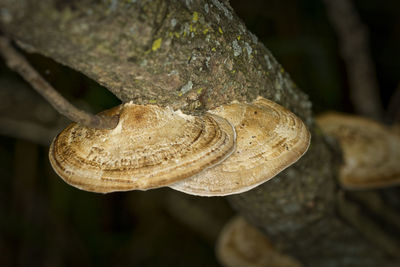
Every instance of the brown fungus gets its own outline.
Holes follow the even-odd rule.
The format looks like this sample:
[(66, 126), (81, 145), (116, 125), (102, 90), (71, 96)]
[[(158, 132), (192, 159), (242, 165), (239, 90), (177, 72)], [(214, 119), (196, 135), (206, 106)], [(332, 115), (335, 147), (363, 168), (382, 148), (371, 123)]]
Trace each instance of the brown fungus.
[(216, 249), (217, 258), (224, 267), (240, 267), (244, 266), (249, 267), (301, 267), (302, 265), (299, 261), (287, 255), (282, 254), (273, 247), (265, 235), (245, 221), (244, 218), (237, 216), (229, 221), (224, 227), (218, 238)]
[(363, 189), (385, 187), (397, 184), (400, 184), (400, 136), (389, 128), (374, 121), (361, 117), (331, 112), (317, 116), (317, 123), (325, 134), (330, 135), (338, 139), (343, 152), (344, 163), (341, 167), (339, 175), (339, 182), (344, 188), (351, 189)]
[(230, 122), (235, 127), (237, 136), (237, 147), (235, 152), (225, 161), (218, 165), (190, 178), (171, 185), (173, 189), (190, 194), (204, 196), (221, 196), (245, 192), (267, 181), (295, 162), (307, 151), (310, 141), (310, 134), (302, 121), (290, 111), (272, 101), (259, 97), (251, 104), (233, 102), (235, 103), (224, 105), (209, 112), (224, 118)]
[(68, 183), (82, 190), (106, 193), (116, 191), (122, 191), (138, 189), (143, 190), (165, 186), (189, 177), (215, 165), (226, 159), (235, 149), (235, 131), (231, 124), (224, 119), (212, 114), (206, 114), (200, 117), (186, 115), (179, 111), (174, 111), (169, 108), (163, 108), (153, 105), (138, 105), (127, 103), (103, 112), (103, 116), (119, 115), (119, 122), (116, 128), (109, 130), (92, 129), (73, 123), (60, 133), (52, 142), (49, 153), (50, 162), (58, 175)]

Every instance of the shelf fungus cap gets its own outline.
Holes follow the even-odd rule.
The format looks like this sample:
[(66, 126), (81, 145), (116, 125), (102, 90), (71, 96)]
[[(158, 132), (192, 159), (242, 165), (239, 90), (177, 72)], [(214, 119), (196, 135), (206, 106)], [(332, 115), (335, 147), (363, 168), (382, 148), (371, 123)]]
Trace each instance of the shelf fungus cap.
[(60, 133), (52, 142), (49, 153), (50, 162), (56, 173), (68, 183), (82, 190), (106, 193), (115, 191), (142, 190), (164, 186), (189, 177), (217, 164), (224, 160), (234, 151), (236, 135), (233, 126), (224, 119), (212, 114), (207, 114), (203, 116), (190, 116), (178, 111), (153, 105), (136, 105), (129, 102), (103, 112), (104, 116), (119, 115), (119, 122), (115, 129), (109, 130), (92, 129), (73, 123)]
[(244, 266), (251, 267), (300, 267), (303, 265), (295, 259), (287, 255), (282, 254), (273, 247), (265, 235), (245, 221), (243, 217), (237, 216), (230, 220), (223, 228), (217, 240), (216, 251), (217, 257), (221, 264), (226, 267), (240, 267)]
[(337, 138), (341, 146), (343, 153), (343, 164), (340, 169), (339, 176), (339, 182), (344, 188), (351, 189), (364, 189), (385, 187), (400, 184), (400, 136), (387, 127), (376, 122), (365, 118), (343, 114), (331, 112), (317, 116), (317, 122), (324, 133)]
[(298, 160), (307, 151), (310, 141), (310, 134), (305, 125), (300, 119), (287, 109), (265, 98), (258, 97), (252, 104), (236, 102), (216, 108), (210, 112), (226, 119), (235, 127), (237, 136), (237, 144), (236, 151), (224, 162), (197, 175), (169, 186), (173, 189), (194, 195), (207, 196), (222, 196), (245, 192), (267, 181)]

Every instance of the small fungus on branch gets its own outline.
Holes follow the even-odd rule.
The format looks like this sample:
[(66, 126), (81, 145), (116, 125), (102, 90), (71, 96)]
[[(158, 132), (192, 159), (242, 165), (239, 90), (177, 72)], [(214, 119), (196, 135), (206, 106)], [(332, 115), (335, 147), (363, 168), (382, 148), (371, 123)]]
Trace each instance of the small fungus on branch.
[(282, 254), (274, 248), (264, 234), (246, 222), (244, 218), (237, 216), (230, 220), (224, 227), (219, 235), (216, 247), (216, 251), (217, 257), (221, 264), (226, 267), (239, 267), (243, 266), (252, 267), (301, 267), (303, 265), (295, 259), (287, 255)]
[(400, 183), (400, 136), (396, 134), (393, 130), (372, 120), (361, 117), (331, 112), (317, 116), (317, 123), (325, 134), (330, 135), (338, 139), (343, 151), (344, 163), (340, 170), (339, 181), (344, 188), (351, 189), (362, 189), (386, 187)]

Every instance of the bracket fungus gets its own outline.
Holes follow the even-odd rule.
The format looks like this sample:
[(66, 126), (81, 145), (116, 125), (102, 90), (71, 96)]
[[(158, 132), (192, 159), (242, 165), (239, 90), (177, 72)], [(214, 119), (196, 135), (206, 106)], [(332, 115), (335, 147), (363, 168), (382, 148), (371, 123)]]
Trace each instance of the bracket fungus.
[(237, 147), (235, 153), (222, 163), (199, 174), (171, 185), (173, 189), (190, 194), (204, 196), (221, 196), (245, 192), (267, 181), (298, 160), (308, 149), (310, 142), (310, 134), (302, 120), (285, 108), (265, 98), (259, 97), (251, 104), (234, 102), (217, 108), (209, 112), (224, 118), (235, 127), (237, 136)]
[(104, 116), (119, 116), (118, 126), (111, 130), (101, 130), (89, 128), (73, 123), (60, 133), (53, 141), (50, 147), (49, 156), (52, 167), (67, 183), (84, 190), (104, 193), (116, 191), (122, 191), (138, 189), (143, 190), (165, 186), (191, 176), (215, 165), (226, 159), (234, 151), (236, 137), (234, 127), (224, 119), (213, 114), (207, 113), (203, 116), (190, 116), (178, 111), (153, 105), (136, 105), (132, 103), (126, 103), (101, 113)]
[(343, 152), (344, 161), (339, 173), (339, 182), (344, 188), (351, 189), (362, 189), (386, 187), (391, 185), (400, 184), (400, 136), (391, 129), (374, 121), (360, 117), (331, 112), (317, 116), (317, 123), (325, 134), (330, 135), (338, 139)]
[(287, 255), (282, 254), (273, 247), (264, 234), (246, 222), (244, 218), (237, 216), (230, 220), (223, 228), (217, 240), (216, 251), (217, 257), (223, 266), (228, 267), (240, 267), (244, 266), (251, 267), (301, 267), (302, 265), (299, 261)]

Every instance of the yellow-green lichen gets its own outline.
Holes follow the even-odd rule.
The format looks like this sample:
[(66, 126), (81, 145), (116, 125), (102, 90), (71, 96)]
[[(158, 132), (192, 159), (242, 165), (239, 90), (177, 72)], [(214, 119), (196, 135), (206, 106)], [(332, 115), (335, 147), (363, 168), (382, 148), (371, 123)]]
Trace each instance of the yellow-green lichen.
[(162, 38), (159, 38), (155, 40), (152, 45), (152, 51), (154, 51), (158, 50), (161, 46), (162, 42)]
[(152, 99), (148, 101), (150, 104), (154, 104), (158, 102), (156, 101), (158, 100)]
[(220, 34), (223, 34), (223, 32), (220, 26), (218, 29), (218, 30)]
[(197, 22), (198, 20), (198, 12), (194, 12), (193, 15), (192, 20), (193, 22)]
[(207, 28), (203, 30), (203, 34), (207, 34), (209, 30), (208, 28)]
[(196, 32), (197, 28), (195, 26), (194, 28), (192, 24), (190, 24), (189, 27), (189, 31), (192, 32)]
[(204, 88), (200, 88), (197, 90), (197, 94), (201, 94), (201, 93), (203, 89)]

